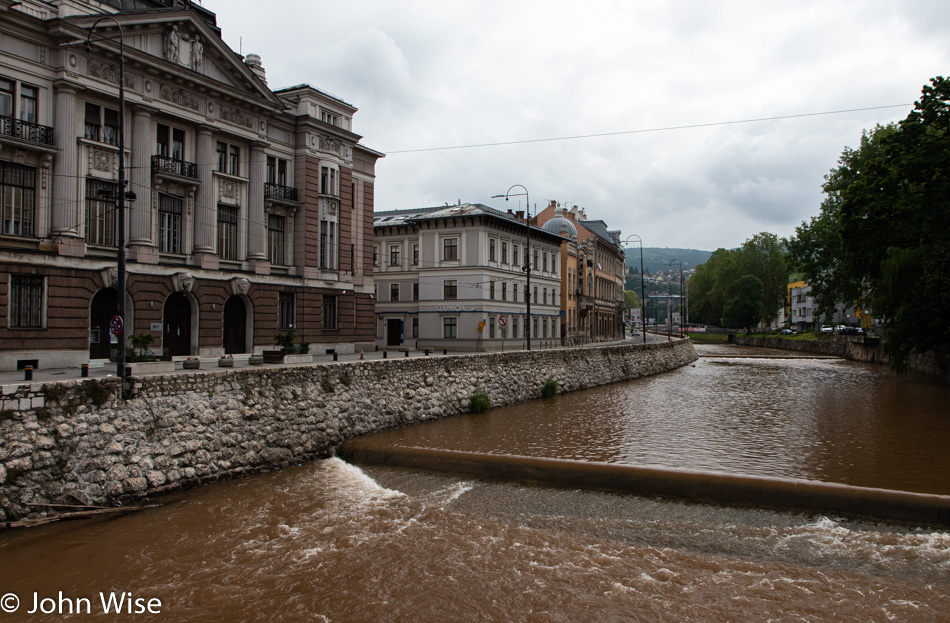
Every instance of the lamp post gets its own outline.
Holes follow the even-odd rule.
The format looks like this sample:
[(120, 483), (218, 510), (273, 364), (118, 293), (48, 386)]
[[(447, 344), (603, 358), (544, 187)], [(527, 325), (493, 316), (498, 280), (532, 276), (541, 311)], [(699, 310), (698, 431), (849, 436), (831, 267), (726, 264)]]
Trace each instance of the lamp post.
[(640, 265), (641, 287), (641, 293), (640, 297), (641, 307), (642, 333), (643, 343), (646, 344), (646, 312), (644, 279), (643, 268), (642, 240), (639, 235), (632, 234), (627, 237), (624, 243), (624, 245), (628, 244), (631, 238), (636, 238), (640, 248)]
[[(667, 262), (671, 269), (674, 262), (679, 264), (680, 278), (680, 287), (679, 298), (678, 300), (681, 314), (680, 329), (680, 333), (682, 333), (683, 327), (683, 313), (682, 309), (683, 287), (683, 281), (682, 262), (676, 258)], [(671, 337), (672, 319), (672, 310), (670, 313), (670, 321), (669, 334)]]
[(124, 77), (124, 37), (121, 25), (114, 17), (108, 15), (99, 18), (89, 29), (89, 35), (83, 44), (87, 53), (92, 51), (91, 35), (101, 21), (108, 19), (114, 22), (119, 32), (119, 59), (118, 94), (119, 100), (118, 123), (118, 178), (117, 223), (116, 221), (118, 254), (117, 267), (117, 284), (118, 296), (117, 313), (109, 327), (117, 334), (117, 376), (121, 379), (126, 378), (125, 361), (126, 357), (125, 346), (126, 276), (125, 220), (125, 204), (126, 190), (124, 146), (125, 104)]
[[(525, 229), (525, 244), (526, 248), (524, 265), (522, 270), (526, 273), (526, 288), (525, 292), (526, 306), (526, 322), (525, 327), (526, 347), (529, 352), (531, 348), (531, 286), (530, 282), (531, 268), (530, 235), (530, 203), (528, 190), (522, 185), (518, 184), (511, 186), (505, 194), (492, 196), (491, 198), (505, 198), (506, 203), (511, 196), (526, 196)], [(525, 192), (513, 194), (510, 192), (516, 188), (520, 188)]]

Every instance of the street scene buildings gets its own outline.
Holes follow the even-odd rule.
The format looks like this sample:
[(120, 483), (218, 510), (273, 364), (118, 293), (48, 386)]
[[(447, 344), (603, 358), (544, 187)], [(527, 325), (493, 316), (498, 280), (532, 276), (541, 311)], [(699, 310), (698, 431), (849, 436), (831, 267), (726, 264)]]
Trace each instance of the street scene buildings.
[[(258, 352), (271, 347), (277, 334), (291, 331), (302, 346), (346, 352), (374, 342), (373, 268), (372, 264), (375, 163), (382, 154), (362, 145), (352, 126), (357, 107), (308, 85), (272, 90), (260, 57), (239, 55), (224, 43), (213, 13), (187, 0), (82, 1), (60, 2), (0, 0), (0, 207), (3, 216), (0, 243), (0, 369), (63, 367), (114, 356), (118, 288), (117, 245), (127, 240), (125, 334), (150, 336), (153, 351), (164, 358)], [(124, 203), (125, 229), (119, 232), (118, 207)], [(126, 188), (119, 188), (121, 147)]]

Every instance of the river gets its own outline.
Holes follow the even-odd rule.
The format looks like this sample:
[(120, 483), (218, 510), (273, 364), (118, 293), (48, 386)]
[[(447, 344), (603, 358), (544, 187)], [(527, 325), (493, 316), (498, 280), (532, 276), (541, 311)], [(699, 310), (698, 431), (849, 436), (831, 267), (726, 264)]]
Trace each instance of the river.
[[(46, 607), (90, 606), (68, 620), (129, 620), (128, 616), (103, 615), (98, 593), (116, 591), (162, 602), (156, 620), (191, 621), (950, 621), (950, 535), (945, 531), (812, 515), (691, 504), (588, 491), (555, 489), (377, 467), (361, 469), (335, 458), (165, 497), (163, 507), (113, 519), (55, 524), (36, 530), (0, 533), (0, 605), (11, 606), (8, 594), (18, 595), (21, 609), (0, 621), (61, 621), (59, 612), (28, 614), (36, 595)], [(745, 350), (698, 346), (702, 359), (673, 373), (493, 411), (482, 416), (462, 416), (384, 434), (391, 442), (491, 452), (784, 476), (947, 494), (950, 388), (897, 378), (881, 368), (835, 360), (735, 357)]]

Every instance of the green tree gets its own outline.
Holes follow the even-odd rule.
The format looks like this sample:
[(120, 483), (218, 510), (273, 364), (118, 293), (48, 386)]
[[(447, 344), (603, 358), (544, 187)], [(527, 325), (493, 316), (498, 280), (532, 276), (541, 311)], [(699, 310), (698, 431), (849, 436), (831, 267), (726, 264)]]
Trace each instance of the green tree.
[(637, 292), (630, 290), (625, 290), (624, 294), (625, 300), (625, 308), (628, 312), (633, 309), (640, 309), (640, 298)]
[(761, 281), (762, 293), (760, 301), (760, 318), (770, 324), (777, 318), (779, 310), (784, 307), (788, 280), (788, 271), (786, 265), (786, 245), (774, 233), (762, 232), (743, 243), (738, 256), (739, 271), (744, 275), (753, 275)]
[(933, 352), (944, 365), (950, 362), (950, 278), (946, 275), (950, 259), (950, 81), (939, 76), (926, 85), (914, 110), (896, 126), (879, 127), (863, 136), (859, 150), (845, 150), (838, 167), (826, 179), (822, 215), (799, 228), (797, 239), (789, 242), (795, 262), (812, 284), (823, 306), (831, 296), (843, 301), (856, 300), (885, 321), (885, 347), (895, 369), (905, 372), (908, 358), (914, 353)]
[(764, 289), (762, 282), (759, 278), (753, 275), (744, 275), (730, 287), (730, 297), (723, 310), (723, 324), (728, 328), (738, 329), (745, 328), (747, 332), (751, 332), (753, 327), (757, 325), (761, 317), (761, 311)]

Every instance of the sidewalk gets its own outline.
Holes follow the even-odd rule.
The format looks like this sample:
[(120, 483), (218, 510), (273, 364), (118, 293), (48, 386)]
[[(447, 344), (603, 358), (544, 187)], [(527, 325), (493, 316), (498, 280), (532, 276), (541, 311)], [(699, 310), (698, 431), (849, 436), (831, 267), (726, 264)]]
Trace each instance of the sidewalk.
[[(32, 371), (32, 380), (26, 380), (24, 371), (0, 372), (0, 386), (82, 379), (82, 370), (78, 367), (68, 368), (38, 369)], [(174, 362), (174, 372), (146, 373), (137, 376), (148, 376), (154, 374), (188, 374), (213, 372), (230, 370), (272, 368), (312, 365), (308, 363), (290, 364), (270, 364), (250, 365), (248, 361), (249, 355), (234, 355), (233, 367), (227, 368), (217, 366), (218, 357), (202, 357), (200, 369), (183, 369), (181, 359)], [(386, 350), (386, 359), (393, 359), (425, 357), (445, 357), (442, 350), (430, 350), (428, 355), (422, 350), (394, 348)], [(102, 378), (115, 377), (117, 373), (117, 365), (113, 362), (92, 361), (88, 369), (88, 378)], [(384, 350), (380, 349), (349, 354), (337, 354), (337, 362), (350, 362), (362, 360), (384, 360)], [(575, 346), (570, 348), (598, 347), (630, 343), (642, 343), (642, 337), (633, 337), (622, 340), (594, 343), (583, 346)], [(333, 363), (334, 358), (333, 354), (313, 354), (313, 364)], [(666, 336), (648, 335), (648, 342), (666, 341)], [(463, 355), (476, 353), (448, 350), (447, 355)]]

